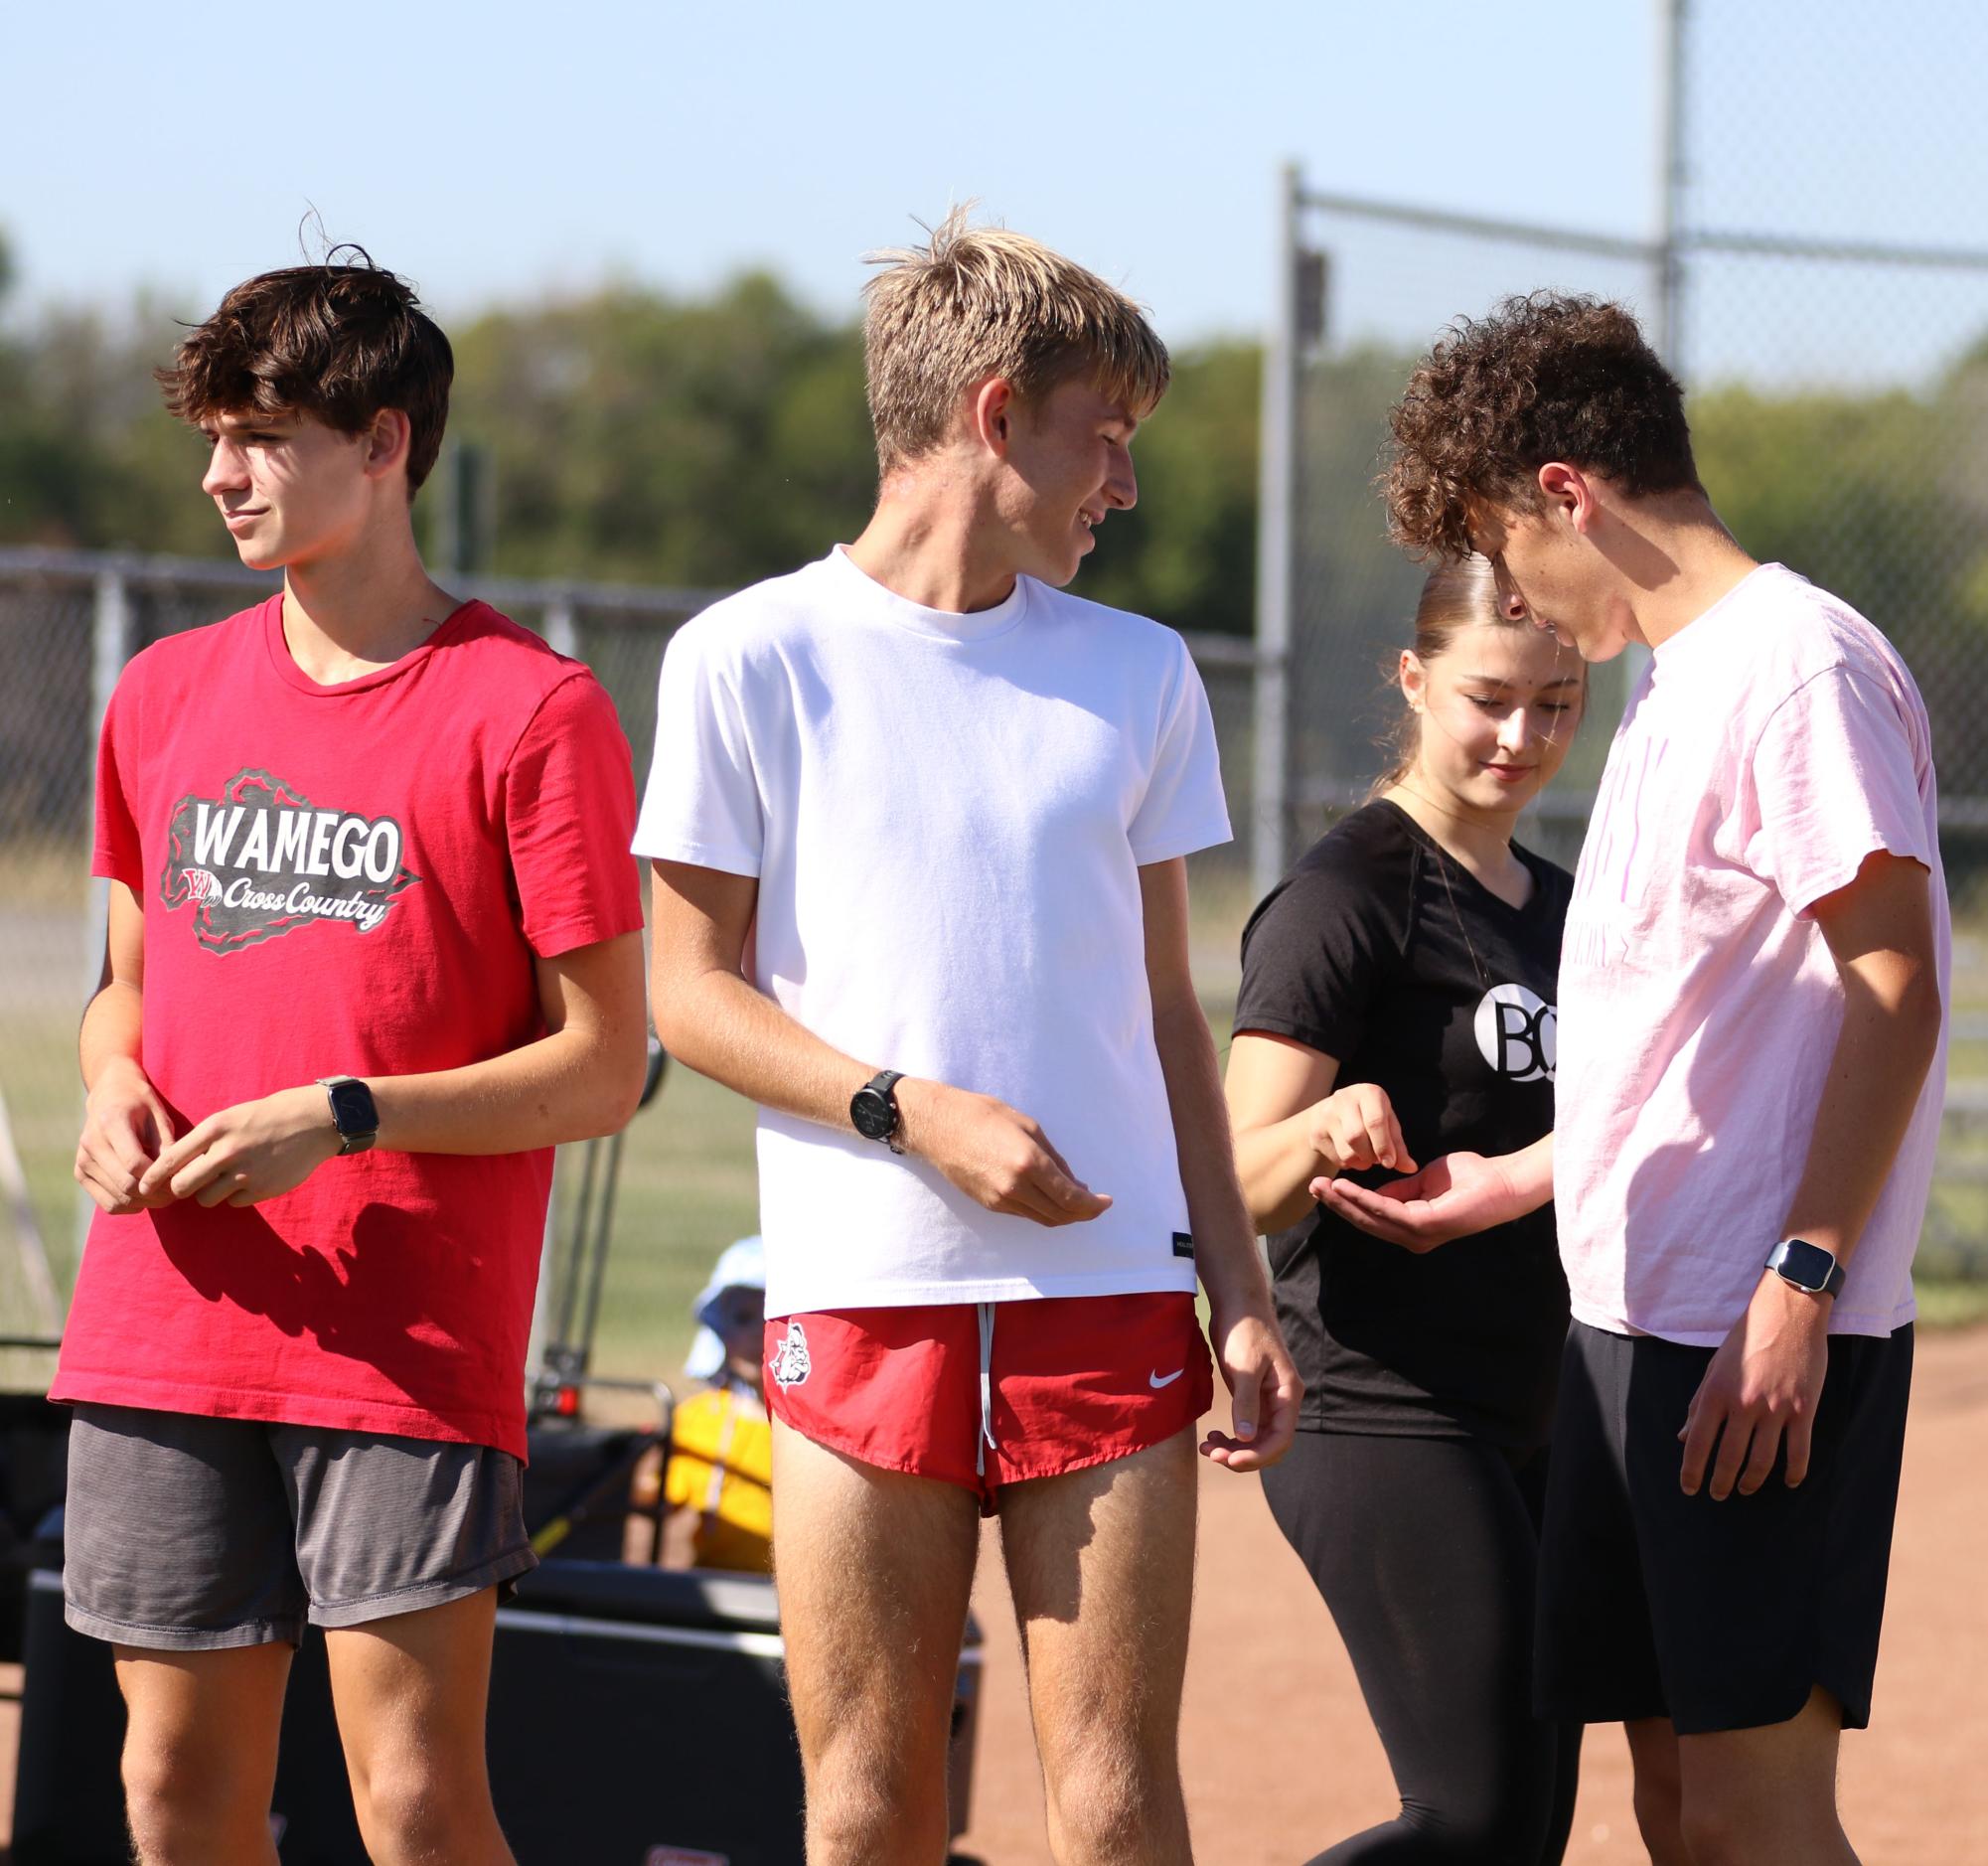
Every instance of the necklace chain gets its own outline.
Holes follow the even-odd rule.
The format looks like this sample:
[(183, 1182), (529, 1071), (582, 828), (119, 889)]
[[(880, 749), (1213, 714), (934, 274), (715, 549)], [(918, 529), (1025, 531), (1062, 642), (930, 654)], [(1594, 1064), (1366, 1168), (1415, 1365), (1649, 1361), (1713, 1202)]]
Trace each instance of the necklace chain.
[(1465, 921), (1456, 902), (1446, 859), (1440, 844), (1431, 837), (1431, 846), (1435, 853), (1439, 870), (1453, 918), (1462, 937), (1481, 990), (1488, 994), (1490, 988), (1488, 978), (1476, 953)]
[[(1477, 955), (1464, 918), (1456, 901), (1446, 855), (1439, 839), (1430, 833), (1428, 839), (1436, 858), (1439, 872), (1453, 918), (1463, 942), (1481, 990), (1487, 993), (1490, 989), (1488, 978)], [(1449, 811), (1405, 783), (1396, 786), (1439, 814), (1456, 822), (1464, 821), (1456, 813)]]

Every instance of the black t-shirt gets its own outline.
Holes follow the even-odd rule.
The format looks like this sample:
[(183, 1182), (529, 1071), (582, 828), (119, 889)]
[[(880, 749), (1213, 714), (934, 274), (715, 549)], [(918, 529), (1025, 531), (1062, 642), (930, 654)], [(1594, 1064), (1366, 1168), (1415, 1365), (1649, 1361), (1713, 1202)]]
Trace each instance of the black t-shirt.
[[(1395, 804), (1377, 800), (1351, 814), (1318, 842), (1257, 910), (1243, 934), (1244, 975), (1233, 1027), (1288, 1036), (1338, 1060), (1335, 1088), (1367, 1080), (1386, 1090), (1418, 1166), (1459, 1149), (1494, 1156), (1519, 1150), (1552, 1129), (1557, 963), (1573, 877), (1514, 844), (1536, 884), (1525, 906), (1515, 909), (1489, 891)], [(1280, 1319), (1307, 1389), (1300, 1418), (1304, 1427), (1397, 1436), (1476, 1436), (1519, 1450), (1543, 1444), (1549, 1431), (1569, 1305), (1550, 1204), (1522, 1219), (1419, 1255), (1354, 1229), (1321, 1208), (1269, 1241)], [(1396, 1176), (1379, 1169), (1356, 1176), (1373, 1185)]]

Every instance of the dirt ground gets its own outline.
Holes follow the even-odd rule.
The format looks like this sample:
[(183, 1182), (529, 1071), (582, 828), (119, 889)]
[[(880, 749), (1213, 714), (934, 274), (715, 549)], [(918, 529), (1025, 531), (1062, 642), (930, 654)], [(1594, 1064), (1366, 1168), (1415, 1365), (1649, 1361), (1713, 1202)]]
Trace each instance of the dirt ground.
[[(1334, 1630), (1308, 1579), (1274, 1527), (1255, 1480), (1208, 1469), (1203, 1473), (1201, 1564), (1182, 1732), (1183, 1773), (1202, 1866), (1290, 1866), (1395, 1809), (1389, 1775)], [(1980, 1762), (1988, 1725), (1988, 1589), (1981, 1584), (1988, 1539), (1988, 1328), (1921, 1336), (1873, 1729), (1846, 1737), (1841, 1787), (1846, 1821), (1866, 1866), (1975, 1866), (1988, 1861), (1988, 1773)], [(991, 1866), (1037, 1866), (1048, 1857), (1010, 1612), (994, 1543), (988, 1542), (976, 1606), (989, 1636), (971, 1829), (961, 1848)], [(1569, 1866), (1607, 1866), (1644, 1860), (1630, 1812), (1627, 1757), (1618, 1728), (1595, 1728), (1587, 1744)], [(0, 1667), (0, 1832), (10, 1811), (18, 1668)]]
[[(1182, 1762), (1197, 1858), (1205, 1866), (1291, 1866), (1397, 1809), (1391, 1780), (1335, 1631), (1307, 1576), (1273, 1525), (1258, 1482), (1209, 1468), (1203, 1474), (1199, 1578), (1182, 1728)], [(1866, 1866), (1977, 1866), (1988, 1861), (1988, 1328), (1921, 1335), (1872, 1729), (1846, 1736), (1840, 1785), (1846, 1824)], [(1009, 1605), (994, 1540), (988, 1540), (975, 1606), (989, 1636), (971, 1828), (961, 1849), (993, 1866), (1036, 1866), (1048, 1856)], [(1606, 1866), (1645, 1860), (1630, 1811), (1627, 1754), (1618, 1726), (1590, 1730), (1568, 1866)]]

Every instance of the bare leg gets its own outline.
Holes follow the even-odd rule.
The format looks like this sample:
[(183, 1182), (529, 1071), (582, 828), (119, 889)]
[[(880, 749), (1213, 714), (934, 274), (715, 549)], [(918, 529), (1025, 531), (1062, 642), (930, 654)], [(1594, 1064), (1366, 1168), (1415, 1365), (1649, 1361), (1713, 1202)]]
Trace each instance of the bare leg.
[(1196, 1468), (1191, 1431), (1130, 1457), (1063, 1476), (1012, 1483), (998, 1492), (1003, 1547), (1020, 1630), (1034, 1726), (1045, 1778), (1051, 1849), (1060, 1866), (1188, 1866), (1191, 1856), (1178, 1769), (1178, 1722), (1192, 1594)]
[(1817, 1687), (1797, 1716), (1779, 1725), (1678, 1738), (1682, 1798), (1682, 1829), (1692, 1866), (1854, 1866), (1857, 1858), (1841, 1826), (1836, 1807), (1836, 1773), (1842, 1710), (1831, 1695)]
[(1692, 1866), (1681, 1828), (1681, 1786), (1678, 1739), (1668, 1719), (1654, 1718), (1624, 1723), (1633, 1769), (1633, 1806), (1643, 1842), (1653, 1866)]
[(496, 1599), (495, 1588), (443, 1605), (327, 1633), (333, 1695), (362, 1835), (375, 1866), (515, 1866), (492, 1806), (485, 1748), (485, 1725)]
[(177, 1652), (117, 1645), (114, 1670), (129, 1713), (122, 1765), (128, 1816), (137, 1860), (144, 1866), (277, 1866), (269, 1822), (282, 1701), (292, 1654), (289, 1643), (277, 1642), (222, 1650)]
[(789, 1684), (806, 1776), (809, 1866), (937, 1866), (947, 1851), (946, 1760), (953, 1700), (979, 1536), (978, 1501), (965, 1487), (873, 1468), (817, 1444), (774, 1422), (775, 1557)]

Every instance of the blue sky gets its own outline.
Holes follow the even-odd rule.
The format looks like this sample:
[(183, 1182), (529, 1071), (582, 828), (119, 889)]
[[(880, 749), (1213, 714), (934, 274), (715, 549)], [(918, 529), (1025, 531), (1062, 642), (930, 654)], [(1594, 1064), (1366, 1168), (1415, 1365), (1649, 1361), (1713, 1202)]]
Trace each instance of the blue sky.
[[(967, 196), (1128, 286), (1173, 342), (1260, 327), (1269, 298), (1275, 169), (1295, 157), (1314, 186), (1642, 236), (1656, 226), (1655, 0), (1600, 0), (1578, 10), (1462, 3), (1191, 5), (1179, 0), (1089, 10), (1022, 0), (997, 8), (906, 4), (459, 4), (457, 0), (173, 13), (120, 0), (107, 6), (15, 9), (0, 83), (0, 225), (13, 246), (22, 309), (56, 300), (121, 304), (148, 286), (175, 312), (202, 312), (235, 278), (294, 258), (304, 212), (413, 278), (443, 316), (620, 276), (695, 291), (749, 264), (769, 265), (824, 308), (853, 308), (861, 254)], [(1988, 57), (1984, 11), (1953, 0), (1905, 0), (1885, 12), (1837, 0), (1695, 0), (1697, 198), (1720, 219), (1988, 244), (1978, 180), (1988, 145), (1963, 79)], [(1470, 309), (1477, 273), (1426, 252), (1434, 301)]]

